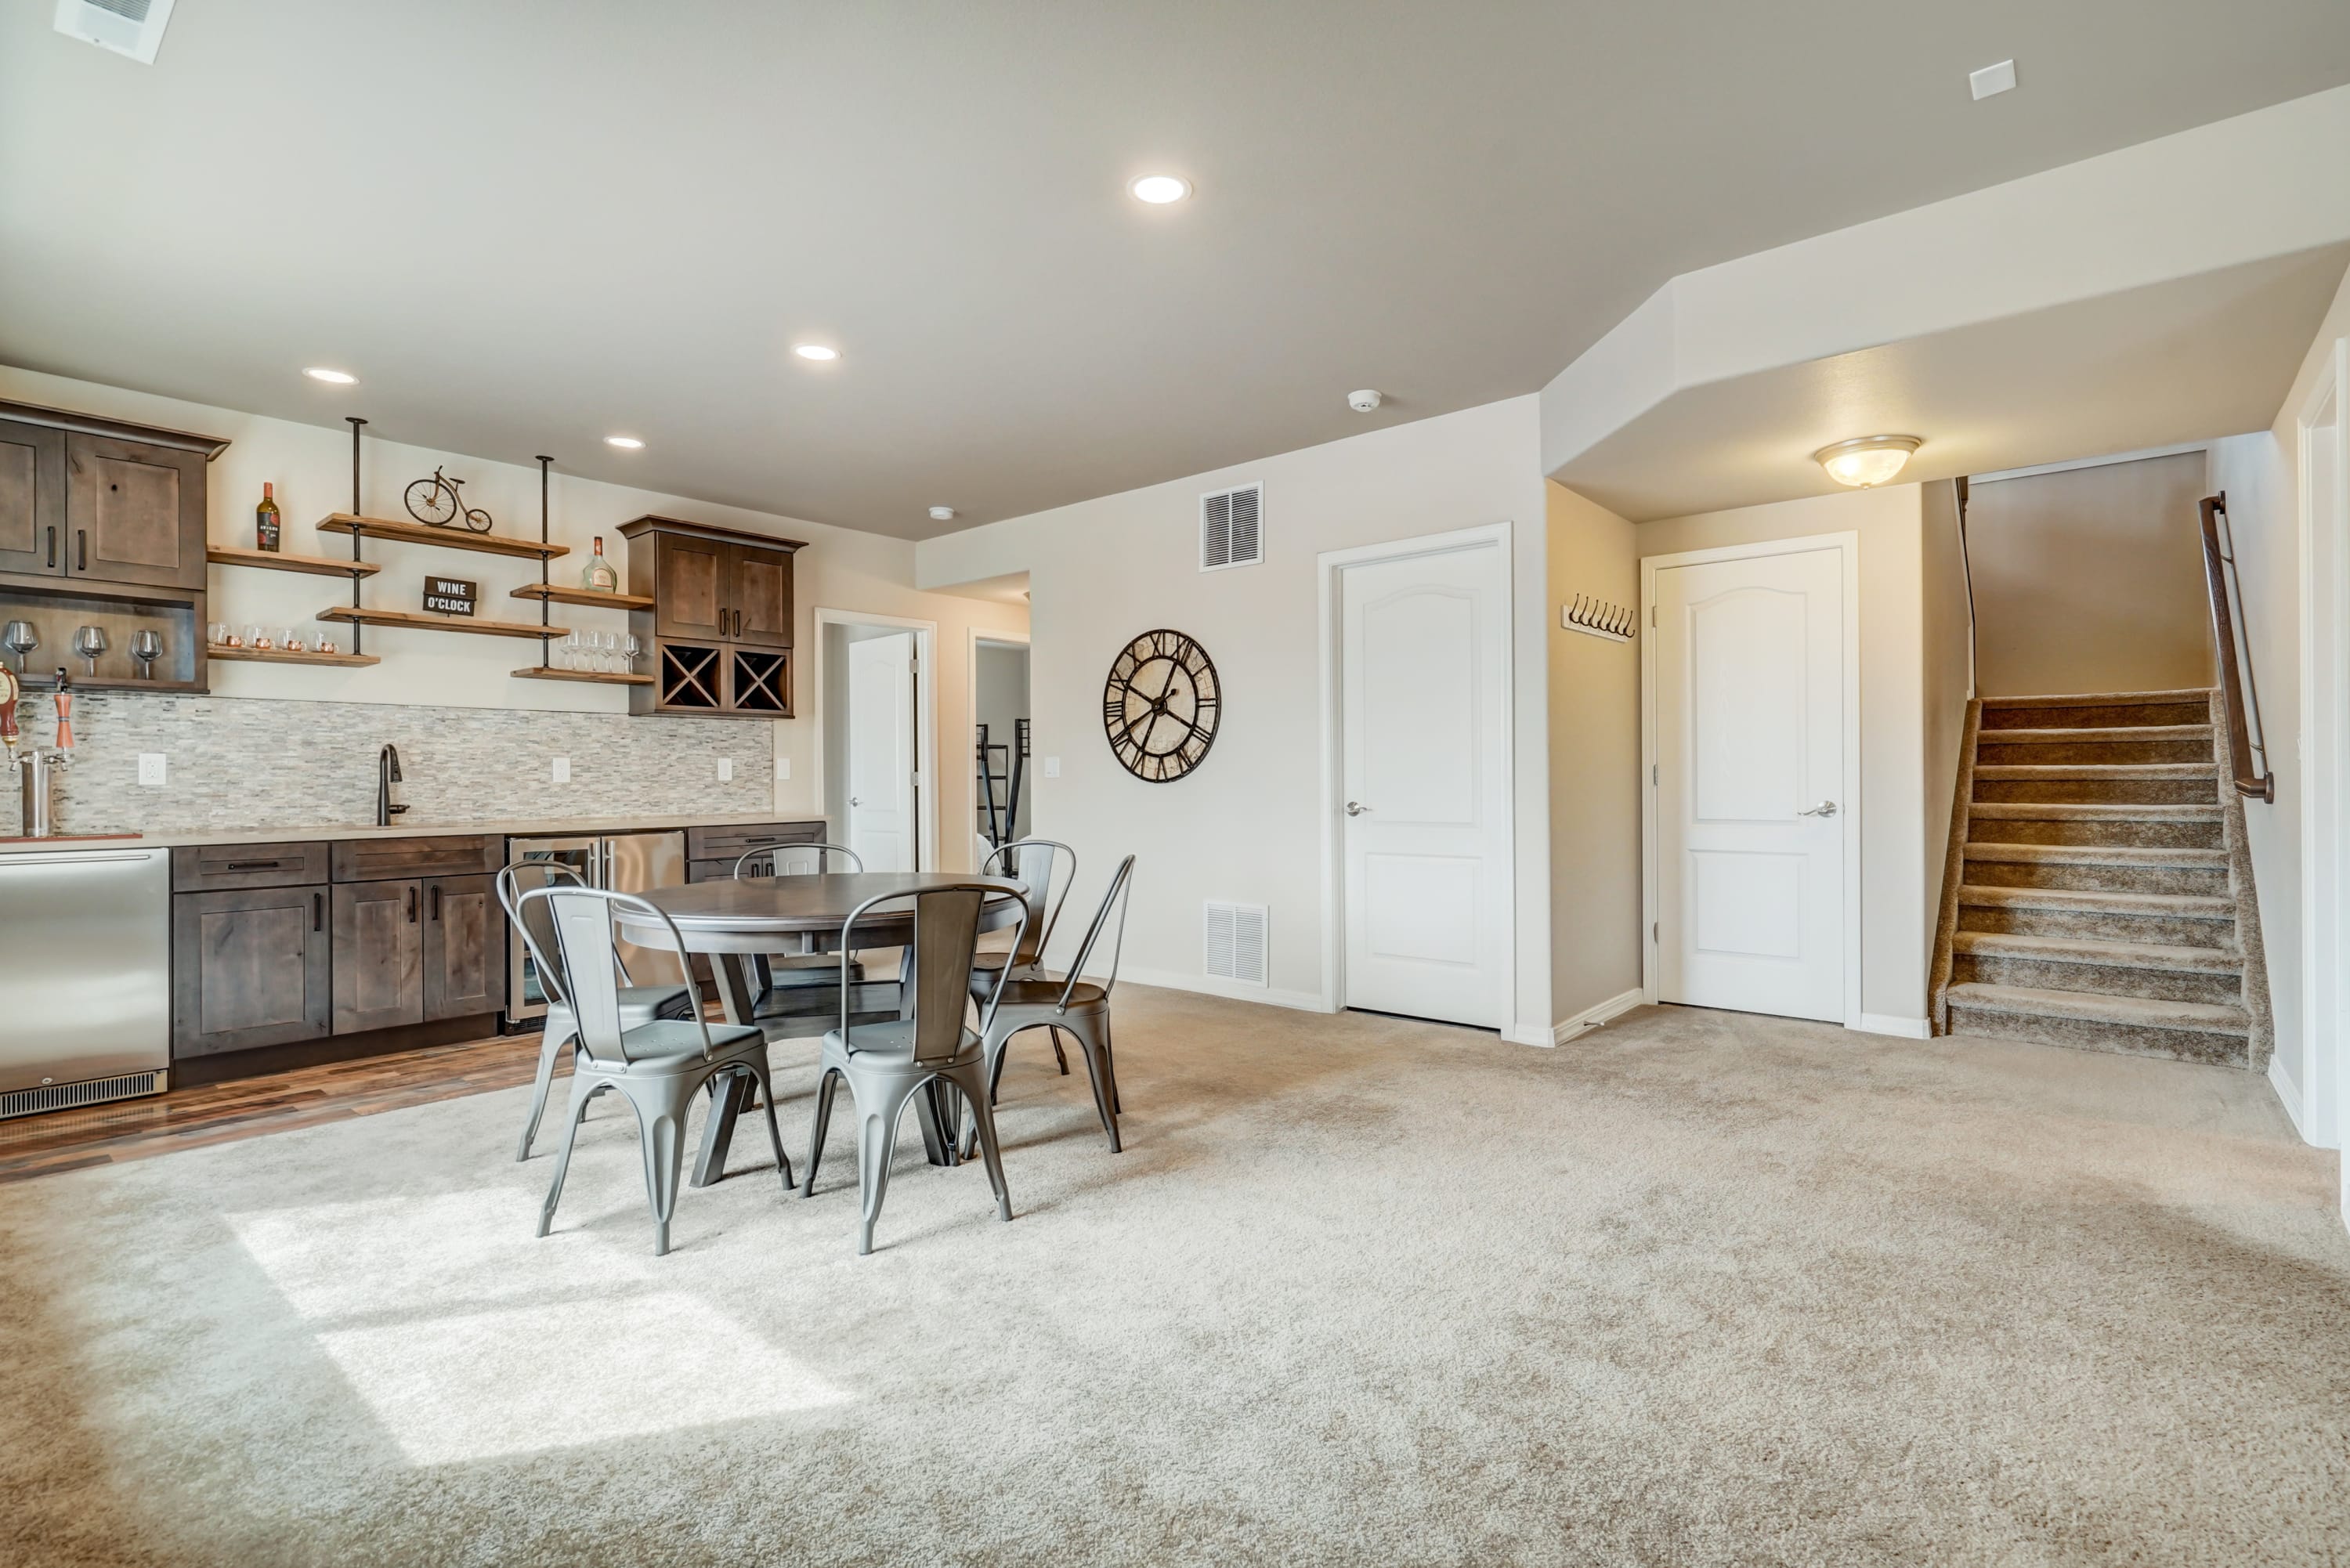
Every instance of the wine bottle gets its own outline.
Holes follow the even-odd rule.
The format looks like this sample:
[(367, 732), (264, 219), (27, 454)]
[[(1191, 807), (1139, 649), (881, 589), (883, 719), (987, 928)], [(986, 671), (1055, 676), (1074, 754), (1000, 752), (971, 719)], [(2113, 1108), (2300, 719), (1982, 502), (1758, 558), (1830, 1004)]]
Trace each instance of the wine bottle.
[(601, 593), (617, 593), (619, 589), (619, 577), (616, 570), (605, 557), (602, 535), (594, 537), (593, 556), (583, 570), (582, 584), (585, 590)]
[(280, 508), (274, 499), (274, 484), (265, 482), (263, 497), (256, 508), (255, 530), (256, 546), (262, 552), (276, 553), (280, 551), (282, 532), (281, 527)]

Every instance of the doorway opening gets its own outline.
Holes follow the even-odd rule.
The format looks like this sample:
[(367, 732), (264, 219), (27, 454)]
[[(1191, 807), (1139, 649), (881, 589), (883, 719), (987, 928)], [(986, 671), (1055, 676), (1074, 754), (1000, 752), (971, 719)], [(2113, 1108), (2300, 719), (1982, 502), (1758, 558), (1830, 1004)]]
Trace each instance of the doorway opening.
[(934, 622), (818, 608), (816, 681), (820, 695), (817, 736), (820, 800), (830, 840), (854, 849), (869, 872), (937, 869), (939, 834), (935, 778)]
[(1027, 836), (1032, 830), (1030, 754), (1031, 711), (1030, 647), (1025, 638), (972, 633), (971, 711), (973, 718), (974, 836), (972, 865), (981, 865), (996, 846)]

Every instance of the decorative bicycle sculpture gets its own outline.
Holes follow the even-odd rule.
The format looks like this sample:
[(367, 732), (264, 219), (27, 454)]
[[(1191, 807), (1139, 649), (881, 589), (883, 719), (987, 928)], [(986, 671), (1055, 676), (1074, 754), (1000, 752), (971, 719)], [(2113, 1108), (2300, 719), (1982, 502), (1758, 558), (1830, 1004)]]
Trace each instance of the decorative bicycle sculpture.
[(494, 523), (490, 514), (482, 509), (463, 506), (460, 488), (464, 481), (445, 476), (438, 465), (432, 478), (415, 481), (404, 491), (404, 503), (411, 514), (427, 525), (436, 527), (455, 527), (462, 517), (463, 527), (476, 533), (489, 533)]

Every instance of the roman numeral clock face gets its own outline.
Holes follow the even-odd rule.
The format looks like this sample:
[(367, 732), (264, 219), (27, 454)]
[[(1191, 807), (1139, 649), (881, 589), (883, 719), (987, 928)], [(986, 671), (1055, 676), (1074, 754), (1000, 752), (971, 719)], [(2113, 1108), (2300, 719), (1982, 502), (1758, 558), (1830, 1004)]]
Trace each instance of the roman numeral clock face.
[(1105, 686), (1104, 720), (1107, 741), (1123, 767), (1145, 782), (1170, 782), (1187, 775), (1204, 758), (1214, 739), (1221, 713), (1221, 688), (1213, 664), (1193, 639), (1171, 629), (1159, 629), (1139, 636), (1115, 658)]

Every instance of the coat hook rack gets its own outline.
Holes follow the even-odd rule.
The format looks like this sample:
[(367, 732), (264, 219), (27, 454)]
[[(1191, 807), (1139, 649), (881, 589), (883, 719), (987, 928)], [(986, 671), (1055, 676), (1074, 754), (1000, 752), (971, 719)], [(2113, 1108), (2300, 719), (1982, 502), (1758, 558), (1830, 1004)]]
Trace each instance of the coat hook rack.
[(1563, 628), (1619, 643), (1631, 641), (1637, 631), (1637, 611), (1607, 602), (1577, 594), (1571, 603), (1561, 607), (1560, 623)]

